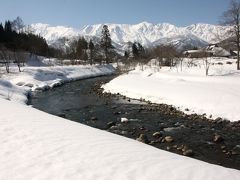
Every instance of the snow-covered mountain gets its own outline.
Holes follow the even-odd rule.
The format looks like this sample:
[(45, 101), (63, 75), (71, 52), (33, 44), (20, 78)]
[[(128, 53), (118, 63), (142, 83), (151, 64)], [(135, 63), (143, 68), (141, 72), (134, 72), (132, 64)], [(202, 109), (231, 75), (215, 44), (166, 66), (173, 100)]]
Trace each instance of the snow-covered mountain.
[[(229, 28), (230, 27), (205, 24), (196, 24), (185, 27), (178, 27), (168, 23), (154, 24), (146, 22), (144, 22), (137, 24), (133, 25), (125, 24), (107, 24), (111, 35), (112, 41), (120, 47), (126, 47), (127, 42), (138, 42), (147, 47), (153, 46), (161, 44), (172, 44), (178, 47), (181, 47), (189, 45), (201, 47), (210, 43), (215, 43), (222, 40)], [(103, 24), (91, 25), (84, 26), (82, 29), (77, 29), (69, 27), (59, 26), (54, 27), (47, 24), (37, 23), (39, 24), (32, 24), (31, 26), (35, 34), (39, 34), (45, 38), (50, 45), (58, 46), (59, 39), (66, 38), (70, 39), (77, 36), (94, 37), (100, 37)]]

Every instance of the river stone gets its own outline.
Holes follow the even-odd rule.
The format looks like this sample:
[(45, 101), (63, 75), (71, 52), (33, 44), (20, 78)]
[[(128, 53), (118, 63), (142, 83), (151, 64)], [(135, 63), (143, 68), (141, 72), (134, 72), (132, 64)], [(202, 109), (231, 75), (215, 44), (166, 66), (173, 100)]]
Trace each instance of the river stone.
[(151, 145), (153, 145), (157, 142), (153, 141), (152, 141), (148, 144)]
[(126, 118), (124, 116), (123, 118), (122, 116), (121, 121), (122, 123), (126, 123), (130, 121)]
[(240, 155), (240, 145), (236, 145), (233, 149), (232, 153), (233, 152), (232, 154), (236, 155), (234, 154), (236, 154)]
[(167, 136), (163, 139), (168, 143), (170, 143), (174, 141), (173, 137), (171, 136)]
[(107, 127), (110, 128), (116, 125), (116, 123), (112, 121), (107, 123)]
[(157, 143), (161, 143), (163, 139), (164, 138), (160, 137), (153, 142)]
[(114, 115), (120, 115), (121, 114), (120, 110), (119, 112), (114, 112)]
[(193, 151), (190, 149), (185, 149), (187, 150), (183, 151), (183, 155), (185, 156), (189, 156), (190, 157), (194, 155)]
[(22, 82), (19, 82), (15, 85), (20, 86), (22, 86), (26, 83)]
[(180, 151), (182, 151), (184, 147), (184, 145), (178, 145), (176, 149)]
[(119, 132), (123, 135), (127, 135), (129, 133), (126, 131), (121, 131)]
[(148, 144), (149, 142), (149, 141), (146, 135), (144, 134), (140, 134), (140, 135), (136, 140), (140, 142)]
[(179, 127), (167, 127), (169, 128), (164, 128), (163, 131), (168, 132), (170, 132), (180, 129)]
[(221, 121), (222, 121), (222, 118), (219, 117), (215, 119), (216, 122)]
[(66, 118), (66, 115), (62, 113), (63, 114), (58, 114), (57, 116), (64, 118)]
[(98, 120), (98, 118), (93, 116), (92, 118), (91, 116), (91, 120), (94, 121)]
[(113, 106), (110, 108), (115, 109), (117, 108), (117, 106)]
[(24, 85), (24, 86), (32, 88), (34, 85), (32, 83), (28, 83)]
[(223, 145), (222, 144), (221, 149), (225, 150), (223, 149), (226, 149), (226, 147), (227, 146)]
[(213, 141), (216, 143), (220, 143), (225, 140), (218, 134), (215, 134), (213, 138)]
[(152, 136), (156, 138), (158, 138), (162, 136), (163, 135), (159, 132), (155, 132), (155, 134), (154, 132)]

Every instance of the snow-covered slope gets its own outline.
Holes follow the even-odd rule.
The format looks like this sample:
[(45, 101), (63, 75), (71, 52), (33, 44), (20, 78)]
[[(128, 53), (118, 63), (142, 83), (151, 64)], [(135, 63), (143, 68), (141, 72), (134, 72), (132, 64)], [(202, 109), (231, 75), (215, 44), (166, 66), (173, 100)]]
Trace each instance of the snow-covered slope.
[[(147, 47), (157, 45), (162, 43), (165, 44), (173, 43), (174, 45), (181, 46), (187, 45), (198, 46), (202, 46), (208, 43), (214, 43), (221, 40), (224, 36), (229, 28), (230, 27), (219, 26), (207, 24), (196, 24), (185, 27), (178, 27), (168, 23), (154, 24), (146, 22), (143, 22), (138, 24), (133, 25), (125, 24), (108, 24), (112, 40), (119, 45), (123, 47), (127, 42), (139, 42)], [(43, 36), (50, 44), (54, 44), (58, 39), (64, 37), (71, 38), (78, 35), (90, 37), (96, 36), (100, 36), (103, 24), (91, 25), (84, 26), (82, 29), (76, 29), (68, 27), (59, 26), (55, 27), (45, 24), (38, 23), (31, 26), (35, 34), (39, 34)]]
[(200, 23), (198, 24), (194, 24), (184, 28), (189, 31), (196, 36), (207, 42), (211, 43), (215, 43), (221, 41), (225, 39), (227, 34), (226, 32), (231, 28), (229, 27), (216, 25), (204, 24)]
[(36, 24), (31, 25), (31, 26), (32, 29), (34, 34), (39, 35), (40, 35), (46, 39), (49, 44), (51, 44), (55, 43), (58, 39), (66, 37), (69, 38), (71, 38), (78, 35), (79, 31), (75, 29), (70, 27), (58, 26), (51, 26), (47, 24), (45, 24), (38, 23)]

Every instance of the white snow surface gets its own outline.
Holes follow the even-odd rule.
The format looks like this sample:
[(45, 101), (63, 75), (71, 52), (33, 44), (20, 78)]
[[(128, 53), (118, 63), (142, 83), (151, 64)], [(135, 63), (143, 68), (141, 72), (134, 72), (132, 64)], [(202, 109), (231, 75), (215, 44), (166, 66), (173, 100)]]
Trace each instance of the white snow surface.
[[(114, 79), (107, 84), (103, 86), (106, 92), (117, 93), (133, 98), (149, 100), (154, 103), (163, 103), (173, 105), (183, 111), (187, 108), (191, 111), (186, 113), (208, 114), (206, 115), (213, 118), (221, 117), (232, 121), (236, 121), (240, 120), (240, 72), (236, 70), (236, 60), (224, 58), (210, 58), (207, 60), (215, 65), (210, 65), (209, 76), (205, 77), (205, 70), (203, 64), (203, 60), (197, 60), (185, 59), (183, 62), (183, 68), (182, 72), (179, 65), (171, 69), (164, 67), (160, 69), (154, 66), (150, 67), (145, 65), (143, 72), (140, 67), (139, 67), (127, 74), (122, 75)], [(187, 67), (187, 65), (195, 65), (192, 67)]]

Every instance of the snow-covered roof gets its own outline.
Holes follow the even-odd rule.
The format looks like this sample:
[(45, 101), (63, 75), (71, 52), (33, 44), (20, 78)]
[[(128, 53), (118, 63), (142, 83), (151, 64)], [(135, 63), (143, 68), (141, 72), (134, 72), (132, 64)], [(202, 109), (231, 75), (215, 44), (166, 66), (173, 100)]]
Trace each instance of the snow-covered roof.
[(219, 47), (215, 44), (213, 45), (211, 45), (206, 48), (208, 50), (212, 51), (214, 56), (225, 57), (232, 55), (230, 53), (230, 52), (221, 47)]

